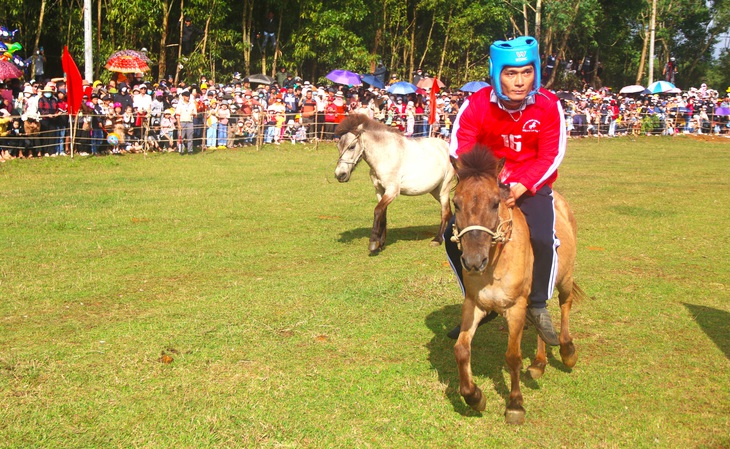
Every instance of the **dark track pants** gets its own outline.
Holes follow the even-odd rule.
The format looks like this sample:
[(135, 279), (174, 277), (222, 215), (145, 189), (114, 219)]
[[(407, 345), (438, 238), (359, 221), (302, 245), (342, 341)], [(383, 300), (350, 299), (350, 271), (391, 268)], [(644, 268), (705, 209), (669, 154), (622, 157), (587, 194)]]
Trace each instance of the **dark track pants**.
[[(533, 197), (528, 194), (523, 195), (516, 203), (525, 216), (530, 232), (530, 238), (534, 255), (533, 278), (530, 296), (530, 307), (537, 308), (546, 308), (546, 301), (552, 296), (558, 267), (557, 247), (561, 244), (555, 235), (555, 216), (552, 189), (544, 185)], [(456, 243), (452, 242), (454, 217), (453, 216), (444, 233), (444, 239), (447, 256), (452, 268), (456, 274), (463, 294), (464, 294), (462, 267), (460, 258), (462, 254)]]

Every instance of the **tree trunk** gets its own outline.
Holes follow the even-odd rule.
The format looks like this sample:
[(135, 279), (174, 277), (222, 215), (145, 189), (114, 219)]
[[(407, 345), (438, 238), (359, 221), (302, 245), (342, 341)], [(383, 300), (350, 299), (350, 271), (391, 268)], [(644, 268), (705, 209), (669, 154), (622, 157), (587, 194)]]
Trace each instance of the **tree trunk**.
[(73, 19), (74, 13), (70, 10), (69, 15), (67, 33), (65, 44), (65, 46), (70, 46), (70, 38), (72, 22), (72, 17)]
[(644, 67), (646, 58), (647, 49), (649, 41), (649, 27), (646, 27), (644, 41), (639, 65), (635, 84), (640, 84), (643, 76)]
[(252, 31), (252, 16), (254, 0), (244, 0), (243, 7), (242, 28), (244, 71), (246, 76), (250, 76), (251, 55), (252, 43), (251, 39)]
[(413, 12), (413, 16), (411, 25), (410, 42), (409, 68), (409, 77), (408, 75), (409, 82), (413, 82), (413, 74), (415, 71), (414, 63), (415, 65), (415, 48), (416, 30), (417, 12), (417, 8), (414, 8)]
[[(540, 42), (540, 28), (542, 25), (542, 0), (537, 0), (537, 4), (535, 6), (535, 39), (537, 39), (538, 45)], [(551, 53), (546, 53), (543, 51), (547, 56)]]
[[(39, 47), (40, 37), (41, 31), (43, 27), (44, 18), (45, 14), (46, 0), (42, 0), (39, 20), (35, 38), (34, 47), (33, 52), (38, 51)], [(35, 57), (32, 61), (31, 71), (32, 77), (35, 77), (36, 70)]]
[(440, 61), (438, 70), (437, 74), (437, 78), (441, 78), (442, 71), (445, 59), (446, 51), (450, 35), (451, 27), (451, 19), (454, 6), (453, 2), (450, 7), (448, 17), (446, 22), (446, 26), (444, 44), (442, 49)]
[(279, 20), (276, 37), (276, 45), (274, 51), (273, 59), (272, 64), (272, 71), (271, 76), (274, 77), (276, 76), (277, 65), (278, 57), (281, 53), (280, 48), (280, 39), (282, 26), (283, 10), (283, 6), (279, 11)]
[(436, 19), (436, 13), (434, 12), (433, 18), (431, 22), (431, 26), (428, 34), (425, 48), (421, 58), (418, 65), (418, 68), (422, 68), (423, 64), (423, 62), (430, 47), (431, 39), (434, 26), (436, 22), (435, 17)]
[(174, 81), (175, 85), (177, 85), (179, 77), (180, 71), (180, 62), (182, 55), (182, 41), (184, 21), (184, 0), (180, 0), (180, 15), (179, 24), (180, 22), (179, 31), (180, 31), (178, 51)]
[(166, 64), (167, 54), (167, 40), (169, 28), (169, 18), (172, 6), (170, 0), (163, 0), (163, 12), (161, 32), (160, 43), (160, 49), (158, 65), (158, 78), (166, 78), (167, 72)]
[(526, 36), (530, 35), (529, 30), (527, 8), (526, 4), (523, 3), (523, 17), (524, 31), (524, 35)]
[[(556, 66), (553, 71), (551, 77), (545, 85), (546, 88), (551, 88), (555, 81), (558, 70), (558, 62), (565, 59), (565, 52), (567, 45), (568, 40), (572, 26), (569, 26), (563, 33), (562, 40), (560, 46), (558, 50), (558, 59), (556, 59)], [(577, 0), (574, 6), (573, 13), (573, 18), (576, 17), (580, 8), (581, 1)]]
[(216, 0), (213, 0), (209, 12), (206, 22), (204, 30), (204, 34), (202, 44), (202, 53), (205, 57), (207, 47), (207, 43), (209, 31), (209, 27), (212, 16), (215, 9)]
[[(100, 55), (101, 44), (102, 38), (102, 0), (98, 0), (97, 3), (97, 55), (101, 56)], [(97, 76), (96, 70), (94, 70), (94, 78), (98, 77)]]

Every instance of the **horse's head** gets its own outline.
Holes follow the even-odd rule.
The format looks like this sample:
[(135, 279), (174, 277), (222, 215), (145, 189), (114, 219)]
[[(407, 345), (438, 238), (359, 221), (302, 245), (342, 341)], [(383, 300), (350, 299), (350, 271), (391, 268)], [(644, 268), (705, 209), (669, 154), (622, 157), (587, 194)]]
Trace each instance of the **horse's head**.
[(356, 166), (362, 157), (364, 148), (361, 138), (361, 133), (348, 132), (348, 133), (340, 137), (338, 144), (339, 157), (335, 171), (335, 177), (340, 182), (345, 182), (349, 181), (350, 177)]
[(490, 250), (494, 243), (504, 239), (502, 221), (499, 214), (501, 202), (509, 197), (509, 188), (499, 182), (498, 175), (501, 170), (503, 161), (498, 162), (489, 150), (483, 147), (475, 147), (474, 149), (460, 156), (454, 163), (458, 179), (453, 200), (455, 211), (455, 227), (454, 232), (455, 240), (460, 244), (462, 252), (461, 260), (464, 269), (469, 272), (481, 273), (488, 266)]

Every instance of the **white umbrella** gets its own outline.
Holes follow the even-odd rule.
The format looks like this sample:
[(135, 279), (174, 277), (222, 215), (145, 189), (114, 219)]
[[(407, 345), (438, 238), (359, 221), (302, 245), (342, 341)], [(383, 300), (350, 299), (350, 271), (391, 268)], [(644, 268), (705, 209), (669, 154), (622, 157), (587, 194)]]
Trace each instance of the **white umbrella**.
[(644, 91), (645, 89), (643, 86), (639, 85), (628, 85), (630, 86), (626, 86), (622, 87), (619, 93), (626, 94), (631, 94), (640, 93)]

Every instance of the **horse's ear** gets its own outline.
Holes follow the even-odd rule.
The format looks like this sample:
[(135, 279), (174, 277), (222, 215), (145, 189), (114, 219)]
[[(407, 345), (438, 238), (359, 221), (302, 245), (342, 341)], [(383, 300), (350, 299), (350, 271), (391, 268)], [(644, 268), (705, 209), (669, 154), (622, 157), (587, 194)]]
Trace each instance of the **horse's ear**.
[(358, 136), (361, 135), (364, 130), (365, 126), (365, 124), (364, 123), (360, 123), (353, 131), (351, 131), (352, 133)]
[(500, 197), (502, 201), (505, 201), (511, 197), (511, 191), (510, 186), (499, 181), (499, 185)]
[[(504, 201), (510, 198), (511, 194), (511, 190), (509, 185), (505, 184), (500, 181), (498, 181), (499, 185), (500, 195), (501, 199)], [(504, 158), (499, 159), (496, 166), (496, 176), (498, 180), (500, 179), (500, 176), (505, 164), (506, 158), (502, 157)]]
[(461, 163), (460, 163), (459, 159), (454, 157), (455, 156), (450, 156), (450, 160), (452, 165), (454, 169), (458, 171), (460, 168)]

